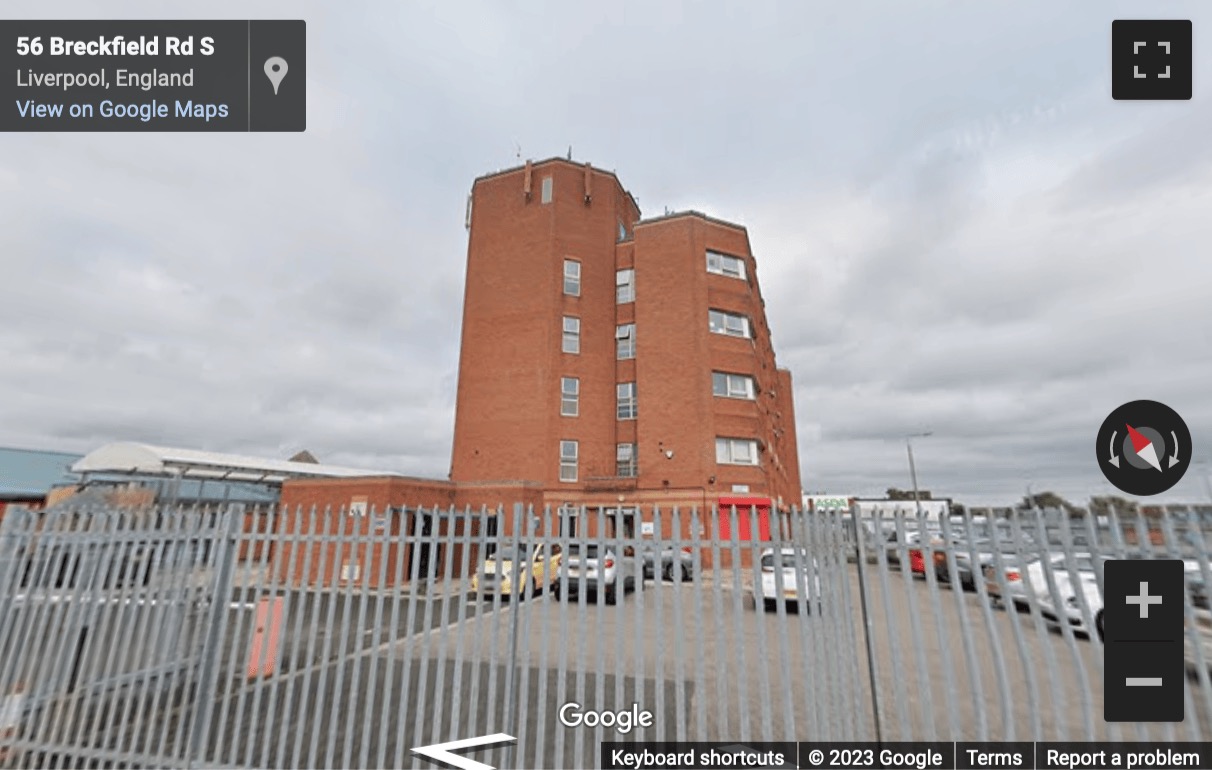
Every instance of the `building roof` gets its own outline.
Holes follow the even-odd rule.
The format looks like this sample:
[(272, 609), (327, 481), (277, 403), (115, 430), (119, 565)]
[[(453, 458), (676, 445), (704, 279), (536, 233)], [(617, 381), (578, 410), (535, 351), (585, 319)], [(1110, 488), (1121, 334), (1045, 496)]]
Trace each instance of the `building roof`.
[(82, 456), (78, 454), (9, 448), (0, 448), (0, 499), (24, 499), (42, 497), (53, 487), (73, 481), (68, 468)]
[[(641, 211), (637, 201), (632, 193), (625, 188), (614, 171), (610, 171), (582, 162), (573, 161), (567, 158), (557, 157), (553, 157), (537, 161), (530, 160), (526, 162), (534, 169), (553, 163), (557, 163), (570, 166), (579, 170), (583, 170), (587, 164), (593, 171), (610, 177), (627, 196), (635, 207), (637, 212)], [(525, 163), (520, 165), (481, 175), (473, 181), (473, 187), (481, 181), (509, 174), (525, 171)]]
[(400, 476), (395, 473), (302, 462), (296, 462), (185, 449), (160, 447), (137, 443), (120, 442), (104, 445), (80, 459), (71, 466), (72, 472), (88, 474), (92, 473), (167, 476), (182, 478), (280, 483), (288, 479), (303, 478), (338, 478)]
[(635, 224), (636, 227), (651, 225), (679, 218), (689, 217), (699, 219), (717, 225), (737, 230), (747, 234), (747, 228), (743, 225), (716, 217), (711, 216), (696, 210), (685, 210), (683, 211), (671, 211), (665, 214), (649, 218), (644, 218)]

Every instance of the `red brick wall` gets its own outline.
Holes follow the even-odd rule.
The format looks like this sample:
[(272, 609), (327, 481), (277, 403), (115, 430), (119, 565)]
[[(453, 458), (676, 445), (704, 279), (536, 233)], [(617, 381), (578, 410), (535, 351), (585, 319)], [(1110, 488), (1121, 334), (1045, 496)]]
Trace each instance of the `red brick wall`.
[[(639, 212), (613, 175), (593, 171), (593, 202), (585, 206), (585, 167), (558, 160), (479, 179), (474, 187), (452, 475), (455, 482), (486, 482), (493, 479), (539, 482), (554, 495), (576, 502), (606, 487), (636, 493), (648, 490), (717, 497), (738, 484), (791, 505), (801, 497), (790, 385), (777, 370), (746, 229), (697, 215), (662, 218), (634, 225), (630, 239), (617, 243), (618, 221), (633, 222)], [(715, 437), (757, 438), (763, 448), (759, 467), (715, 464)], [(712, 370), (749, 374), (761, 393), (754, 401), (714, 398), (711, 392)], [(708, 332), (708, 308), (742, 313), (751, 319), (753, 340), (726, 337)], [(717, 250), (746, 260), (746, 281), (707, 273), (705, 250)], [(638, 445), (639, 479), (626, 482), (605, 482), (615, 474), (615, 445), (634, 442)], [(578, 482), (559, 482), (559, 440), (579, 442)], [(633, 321), (637, 324), (636, 360), (615, 360), (615, 325)], [(616, 384), (637, 382), (638, 420), (616, 420)], [(560, 416), (560, 377), (580, 379), (579, 417)], [(636, 268), (636, 303), (615, 304), (615, 269)], [(581, 354), (560, 353), (563, 315), (581, 318)], [(569, 298), (561, 289), (565, 257), (581, 261), (581, 296)], [(553, 178), (553, 201), (541, 204), (542, 179)], [(531, 197), (523, 195), (529, 173)]]
[[(530, 171), (532, 195), (524, 196), (526, 170), (518, 170), (478, 180), (474, 184), (451, 477), (456, 481), (523, 480), (558, 484), (558, 440), (582, 438), (581, 465), (587, 471), (614, 465), (613, 445), (607, 453), (602, 431), (613, 433), (613, 410), (606, 416), (601, 405), (614, 402), (614, 282), (616, 233), (620, 218), (632, 223), (639, 214), (612, 174), (592, 171), (592, 203), (585, 204), (585, 167), (557, 160), (537, 165)], [(559, 416), (560, 375), (581, 377), (581, 419), (570, 424)], [(561, 353), (561, 321), (565, 313), (582, 319), (581, 354)], [(563, 295), (563, 261), (567, 258), (581, 261), (582, 289), (580, 298)], [(553, 200), (548, 204), (541, 203), (542, 179), (553, 178)]]
[[(388, 516), (383, 530), (375, 530), (375, 524), (383, 520), (383, 511), (405, 506), (447, 510), (454, 504), (454, 488), (449, 482), (391, 477), (289, 481), (283, 484), (277, 542), (271, 558), (276, 577), (290, 585), (341, 585), (342, 565), (356, 565), (360, 575), (357, 582), (373, 587), (394, 584), (397, 570), (404, 576), (410, 575), (409, 553), (396, 545), (402, 533), (410, 531), (411, 517), (404, 521), (396, 512)], [(367, 515), (350, 515), (349, 510), (353, 502), (366, 502)], [(336, 535), (341, 542), (323, 542), (317, 535)]]

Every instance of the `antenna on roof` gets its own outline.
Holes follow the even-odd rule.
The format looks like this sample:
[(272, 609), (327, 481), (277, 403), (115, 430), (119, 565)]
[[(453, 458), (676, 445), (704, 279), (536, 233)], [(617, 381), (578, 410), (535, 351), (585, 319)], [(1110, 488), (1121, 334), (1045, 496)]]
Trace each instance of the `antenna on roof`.
[(520, 161), (522, 154), (520, 144), (515, 142), (516, 154), (516, 158)]
[(569, 145), (567, 156), (567, 160), (571, 161), (572, 159), (572, 147), (573, 146)]

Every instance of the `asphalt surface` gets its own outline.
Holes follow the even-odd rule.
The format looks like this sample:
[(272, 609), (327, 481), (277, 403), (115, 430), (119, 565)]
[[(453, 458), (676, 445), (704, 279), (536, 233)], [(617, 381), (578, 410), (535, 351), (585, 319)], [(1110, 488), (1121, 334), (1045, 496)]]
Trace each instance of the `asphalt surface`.
[[(1212, 694), (1190, 681), (1186, 721), (1178, 725), (1113, 725), (1102, 721), (1101, 644), (1048, 629), (1039, 617), (989, 608), (978, 596), (866, 564), (864, 585), (854, 563), (826, 566), (820, 604), (802, 612), (765, 612), (752, 602), (748, 572), (699, 575), (693, 583), (651, 583), (610, 607), (584, 595), (572, 603), (544, 595), (518, 604), (483, 602), (456, 590), (437, 596), (312, 592), (285, 594), (281, 652), (272, 677), (246, 680), (256, 594), (237, 592), (228, 606), (212, 709), (193, 709), (196, 677), (139, 712), (146, 737), (136, 742), (175, 755), (200, 718), (211, 722), (204, 754), (210, 765), (281, 767), (434, 766), (409, 755), (414, 746), (502, 732), (515, 736), (517, 744), (473, 754), (493, 767), (595, 767), (601, 741), (932, 740), (1196, 740), (1212, 734)], [(624, 733), (611, 728), (563, 725), (558, 712), (570, 702), (576, 711), (650, 711), (653, 724)]]

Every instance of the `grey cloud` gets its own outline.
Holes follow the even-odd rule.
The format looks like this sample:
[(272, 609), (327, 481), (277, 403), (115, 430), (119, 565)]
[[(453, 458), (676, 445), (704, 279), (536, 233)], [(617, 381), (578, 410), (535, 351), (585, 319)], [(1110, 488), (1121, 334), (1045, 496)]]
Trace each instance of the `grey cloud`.
[[(502, 6), (472, 3), (265, 4), (263, 14), (309, 20), (309, 129), (302, 135), (5, 135), (0, 179), (0, 443), (78, 450), (125, 439), (283, 457), (307, 447), (325, 461), (443, 478), (448, 472), (466, 245), (462, 208), (474, 177), (526, 158), (561, 155), (571, 143), (577, 159), (615, 170), (649, 215), (688, 205), (749, 227), (780, 363), (793, 369), (805, 487), (870, 495), (908, 483), (903, 434), (932, 429), (916, 450), (923, 485), (976, 502), (1011, 502), (1030, 484), (1077, 497), (1110, 491), (1093, 463), (1093, 434), (1107, 410), (1131, 398), (1158, 397), (1183, 413), (1205, 455), (1212, 415), (1204, 390), (1212, 371), (1206, 245), (1209, 241), (1208, 57), (1197, 57), (1196, 99), (1179, 105), (1113, 103), (1107, 85), (1110, 19), (1135, 15), (1136, 3), (1026, 4), (723, 3)], [(119, 17), (197, 16), (196, 8), (127, 1), (109, 9)], [(1169, 497), (1201, 498), (1201, 483), (1194, 469)], [(217, 18), (246, 16), (243, 4), (218, 2), (205, 9)], [(61, 3), (51, 10), (67, 19), (94, 16), (84, 3)], [(1169, 10), (1207, 24), (1201, 4), (1175, 4)], [(33, 3), (10, 9), (12, 16), (45, 16), (48, 10)]]

